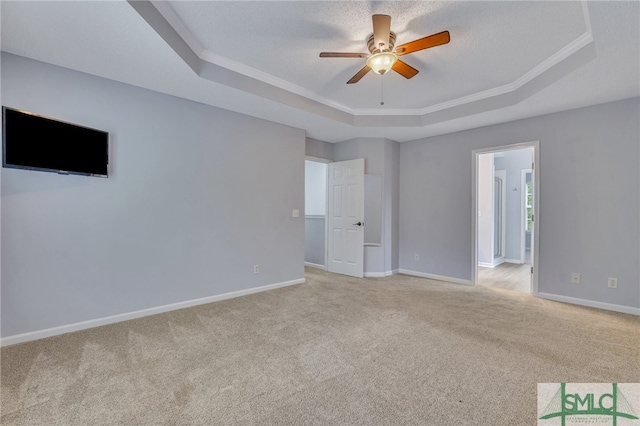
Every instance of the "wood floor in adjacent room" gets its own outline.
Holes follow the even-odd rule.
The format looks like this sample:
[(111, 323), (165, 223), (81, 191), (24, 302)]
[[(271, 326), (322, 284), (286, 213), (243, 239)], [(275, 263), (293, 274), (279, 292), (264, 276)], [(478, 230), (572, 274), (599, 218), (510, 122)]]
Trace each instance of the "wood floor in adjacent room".
[(5, 425), (354, 425), (533, 425), (537, 424), (537, 384), (567, 382), (640, 382), (640, 325), (638, 317), (539, 299), (527, 294), (460, 285), (400, 275), (383, 278), (356, 279), (307, 268), (306, 283), (13, 346), (1, 348), (0, 424)]
[(531, 265), (526, 263), (522, 264), (509, 263), (505, 262), (493, 268), (485, 267), (478, 267), (478, 284), (485, 287), (503, 289), (527, 293), (531, 293)]

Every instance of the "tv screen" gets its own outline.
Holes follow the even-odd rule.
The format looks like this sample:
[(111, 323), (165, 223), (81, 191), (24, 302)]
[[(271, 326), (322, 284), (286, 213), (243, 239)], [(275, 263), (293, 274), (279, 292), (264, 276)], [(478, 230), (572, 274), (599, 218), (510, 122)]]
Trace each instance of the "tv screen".
[(3, 106), (3, 166), (10, 168), (19, 168), (70, 174), (107, 176), (108, 156), (108, 133), (106, 132), (76, 125), (18, 110)]

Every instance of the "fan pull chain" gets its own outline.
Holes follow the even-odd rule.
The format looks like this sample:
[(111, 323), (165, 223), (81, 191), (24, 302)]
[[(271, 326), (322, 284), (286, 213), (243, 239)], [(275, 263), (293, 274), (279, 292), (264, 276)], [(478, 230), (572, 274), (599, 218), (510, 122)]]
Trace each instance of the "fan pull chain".
[(381, 100), (380, 105), (383, 106), (384, 104), (384, 88), (383, 81), (384, 83), (384, 78), (381, 78)]

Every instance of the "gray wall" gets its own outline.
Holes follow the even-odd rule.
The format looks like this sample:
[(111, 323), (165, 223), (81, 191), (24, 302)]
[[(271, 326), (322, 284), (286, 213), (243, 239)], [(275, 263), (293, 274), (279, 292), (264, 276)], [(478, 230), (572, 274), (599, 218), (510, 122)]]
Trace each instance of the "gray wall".
[(391, 140), (385, 139), (385, 158), (384, 191), (385, 208), (384, 213), (384, 222), (385, 240), (387, 243), (385, 247), (385, 272), (392, 271), (399, 269), (399, 260), (398, 256), (399, 250), (399, 184), (400, 180), (399, 167), (400, 144)]
[(506, 170), (505, 211), (505, 258), (512, 260), (520, 260), (521, 256), (522, 233), (523, 215), (524, 217), (523, 204), (523, 198), (522, 177), (521, 170), (531, 168), (533, 150), (530, 148), (520, 150), (506, 151), (503, 157), (498, 157), (494, 158), (495, 170)]
[(305, 261), (317, 265), (325, 265), (325, 236), (326, 232), (325, 223), (325, 217), (305, 217)]
[(330, 160), (334, 160), (334, 144), (311, 138), (306, 137), (305, 154), (309, 156)]
[[(403, 143), (400, 148), (400, 268), (467, 280), (471, 278), (472, 258), (472, 223), (471, 169), (473, 149), (539, 140), (541, 160), (537, 167), (540, 174), (540, 214), (537, 220), (540, 233), (539, 292), (566, 296), (633, 307), (640, 307), (640, 119), (640, 98), (610, 103), (420, 140)], [(580, 272), (583, 276), (581, 285), (570, 284), (570, 272)], [(618, 289), (607, 289), (607, 277), (618, 277)], [(413, 261), (414, 253), (420, 253), (422, 262)]]
[(327, 174), (328, 164), (311, 161), (305, 161), (305, 215), (316, 215), (326, 216), (327, 202), (326, 198), (327, 192)]
[[(4, 53), (2, 57), (2, 104), (108, 131), (111, 145), (110, 177), (106, 179), (2, 168), (2, 242), (1, 336), (9, 336), (184, 301), (303, 278), (304, 232), (303, 218), (292, 218), (292, 209), (304, 210), (304, 173), (305, 135), (303, 131)], [(253, 264), (260, 264), (260, 274), (253, 274)]]

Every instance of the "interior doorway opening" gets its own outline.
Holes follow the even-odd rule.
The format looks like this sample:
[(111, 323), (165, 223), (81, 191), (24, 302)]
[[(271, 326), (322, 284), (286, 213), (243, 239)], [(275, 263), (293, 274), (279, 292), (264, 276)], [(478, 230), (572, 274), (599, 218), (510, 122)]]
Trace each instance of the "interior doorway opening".
[(538, 207), (536, 189), (537, 176), (535, 172), (535, 166), (538, 153), (538, 141), (473, 151), (473, 204), (474, 208), (473, 233), (474, 246), (473, 250), (472, 281), (475, 285), (510, 290), (537, 295), (537, 269), (535, 252), (537, 237), (538, 225), (535, 219), (535, 212)]
[(329, 160), (311, 157), (307, 157), (305, 162), (305, 265), (326, 270), (326, 233), (327, 225), (326, 221), (327, 209), (327, 189), (328, 167)]
[[(381, 210), (381, 179), (375, 179), (379, 175), (364, 175), (365, 159), (357, 159), (334, 162), (329, 160), (306, 156), (305, 161), (305, 266), (322, 269), (331, 272), (362, 278), (364, 274), (364, 245), (380, 245), (381, 225), (380, 215), (373, 214), (376, 207)], [(367, 221), (372, 223), (369, 234), (365, 233), (365, 179), (368, 176), (369, 212)]]

